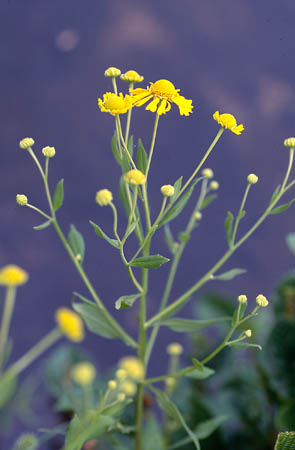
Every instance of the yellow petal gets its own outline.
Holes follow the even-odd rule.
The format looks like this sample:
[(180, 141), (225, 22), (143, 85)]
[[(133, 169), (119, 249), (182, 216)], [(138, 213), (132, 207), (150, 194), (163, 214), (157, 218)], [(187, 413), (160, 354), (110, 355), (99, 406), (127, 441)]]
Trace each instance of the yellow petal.
[(155, 97), (152, 101), (146, 108), (146, 110), (149, 110), (153, 112), (156, 112), (158, 104), (160, 101), (161, 100), (157, 97)]

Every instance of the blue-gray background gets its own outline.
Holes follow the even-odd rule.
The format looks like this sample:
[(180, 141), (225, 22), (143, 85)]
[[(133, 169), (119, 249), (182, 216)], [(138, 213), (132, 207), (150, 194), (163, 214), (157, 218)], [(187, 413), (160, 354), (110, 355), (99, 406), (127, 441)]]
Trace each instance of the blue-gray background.
[[(188, 246), (175, 283), (174, 299), (181, 294), (220, 257), (226, 248), (223, 226), (227, 210), (237, 211), (249, 172), (259, 175), (259, 183), (251, 189), (246, 216), (241, 227), (245, 231), (265, 207), (275, 186), (282, 180), (289, 154), (282, 144), (284, 138), (294, 135), (294, 22), (295, 4), (292, 0), (270, 1), (228, 0), (146, 1), (124, 0), (62, 0), (1, 0), (0, 55), (1, 59), (0, 110), (1, 150), (0, 182), (1, 202), (0, 266), (10, 263), (18, 264), (30, 273), (30, 282), (19, 290), (12, 330), (15, 359), (54, 326), (54, 311), (61, 305), (70, 305), (72, 291), (86, 292), (52, 228), (37, 232), (31, 228), (43, 220), (32, 211), (15, 205), (15, 194), (25, 193), (32, 204), (47, 209), (39, 174), (30, 157), (18, 148), (18, 141), (25, 136), (33, 136), (37, 155), (45, 145), (55, 146), (57, 154), (50, 164), (50, 180), (52, 189), (60, 178), (65, 177), (65, 203), (58, 216), (66, 232), (72, 222), (83, 233), (86, 243), (85, 267), (103, 300), (132, 334), (136, 334), (136, 311), (116, 312), (112, 306), (120, 295), (133, 293), (133, 289), (114, 249), (95, 236), (88, 222), (91, 218), (110, 234), (112, 225), (111, 210), (97, 207), (94, 200), (96, 190), (107, 187), (113, 191), (123, 225), (125, 220), (118, 196), (119, 170), (110, 152), (110, 140), (114, 126), (112, 117), (99, 111), (96, 98), (111, 88), (103, 73), (108, 66), (117, 66), (123, 71), (134, 69), (145, 76), (143, 86), (162, 77), (171, 80), (184, 96), (193, 100), (194, 112), (189, 118), (180, 117), (175, 106), (160, 122), (149, 185), (153, 215), (157, 213), (161, 199), (159, 189), (162, 184), (173, 183), (181, 174), (187, 179), (219, 128), (211, 116), (217, 110), (233, 113), (246, 129), (240, 137), (226, 131), (207, 163), (220, 183), (219, 198), (205, 213), (201, 225)], [(252, 300), (260, 291), (269, 297), (276, 281), (292, 267), (293, 259), (285, 246), (285, 235), (294, 230), (294, 207), (283, 214), (270, 218), (232, 258), (225, 268), (247, 267), (247, 274), (228, 283), (207, 285), (202, 291), (217, 289), (234, 297), (245, 292)], [(100, 368), (114, 365), (120, 356), (129, 352), (120, 343), (104, 340), (88, 334), (86, 344), (97, 358)], [(149, 146), (154, 116), (143, 108), (135, 110), (132, 132)], [(149, 311), (156, 309), (163, 289), (163, 281), (168, 269), (167, 265), (153, 273), (148, 301)], [(168, 333), (160, 339), (150, 373), (157, 373), (165, 368), (159, 355), (172, 338)], [(161, 235), (152, 250), (169, 256)], [(175, 232), (182, 230), (184, 222), (180, 218), (171, 225)], [(184, 219), (189, 213), (189, 205), (184, 212)]]

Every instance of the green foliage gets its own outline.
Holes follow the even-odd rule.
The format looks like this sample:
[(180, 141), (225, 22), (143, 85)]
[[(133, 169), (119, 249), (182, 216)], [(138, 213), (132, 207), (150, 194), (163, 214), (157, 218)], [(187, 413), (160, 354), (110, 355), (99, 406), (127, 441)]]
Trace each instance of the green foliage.
[(275, 208), (271, 210), (269, 214), (274, 215), (274, 214), (278, 214), (286, 210), (294, 203), (295, 199), (292, 199), (292, 200)]
[(161, 266), (169, 261), (169, 259), (158, 254), (159, 255), (152, 255), (140, 257), (133, 260), (130, 264), (132, 266), (136, 267), (140, 267), (150, 269), (157, 268)]
[(37, 226), (34, 226), (33, 229), (38, 231), (41, 230), (45, 229), (46, 228), (51, 225), (52, 221), (52, 219), (50, 219)]
[(289, 248), (292, 253), (295, 254), (295, 233), (289, 233), (286, 237), (286, 241)]
[(55, 211), (56, 211), (62, 206), (64, 198), (64, 189), (63, 187), (64, 179), (61, 179), (58, 183), (56, 187), (53, 199), (53, 206)]
[(214, 279), (225, 281), (231, 280), (232, 279), (239, 275), (248, 272), (244, 269), (235, 268), (223, 273), (218, 275), (214, 275)]
[(73, 224), (71, 224), (70, 229), (68, 236), (68, 242), (76, 258), (77, 257), (79, 256), (79, 260), (82, 264), (84, 259), (85, 253), (85, 244), (84, 239), (82, 235)]
[(232, 244), (231, 243), (232, 231), (234, 217), (232, 213), (229, 210), (227, 213), (227, 216), (225, 220), (225, 226), (226, 234), (228, 245)]
[(94, 229), (95, 233), (100, 237), (106, 240), (109, 244), (118, 249), (120, 248), (120, 245), (117, 239), (114, 239), (107, 236), (99, 226), (92, 221), (90, 221), (90, 223)]
[(282, 432), (280, 433), (279, 434), (275, 445), (275, 449), (273, 450), (295, 450), (295, 432)]
[(148, 162), (148, 158), (141, 139), (138, 140), (137, 151), (137, 167), (141, 172), (145, 174), (146, 172)]
[(204, 209), (212, 203), (217, 197), (217, 195), (215, 194), (210, 194), (212, 195), (208, 195), (201, 204), (199, 208), (199, 210), (203, 210)]
[(121, 296), (115, 303), (115, 308), (118, 310), (132, 307), (134, 303), (141, 295), (142, 294), (135, 294), (133, 295)]
[(179, 332), (193, 333), (208, 327), (217, 323), (227, 321), (231, 321), (231, 317), (220, 317), (215, 319), (203, 320), (194, 320), (178, 318), (167, 319), (160, 323), (161, 326), (166, 326), (174, 331)]

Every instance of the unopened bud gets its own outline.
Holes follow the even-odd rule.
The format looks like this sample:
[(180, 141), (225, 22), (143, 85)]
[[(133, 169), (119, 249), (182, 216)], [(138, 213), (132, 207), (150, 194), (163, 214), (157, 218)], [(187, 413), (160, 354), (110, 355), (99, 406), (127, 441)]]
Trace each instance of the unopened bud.
[(161, 193), (166, 197), (170, 197), (174, 195), (175, 190), (173, 186), (171, 185), (163, 185), (161, 188)]
[(121, 73), (120, 69), (119, 69), (115, 67), (109, 67), (109, 68), (105, 70), (104, 75), (105, 77), (109, 77), (113, 78), (117, 77), (121, 75)]
[(254, 174), (252, 173), (248, 175), (247, 180), (249, 184), (256, 184), (258, 181), (258, 177)]
[(28, 201), (28, 199), (26, 195), (21, 194), (17, 194), (16, 197), (16, 201), (18, 205), (23, 206), (27, 205)]

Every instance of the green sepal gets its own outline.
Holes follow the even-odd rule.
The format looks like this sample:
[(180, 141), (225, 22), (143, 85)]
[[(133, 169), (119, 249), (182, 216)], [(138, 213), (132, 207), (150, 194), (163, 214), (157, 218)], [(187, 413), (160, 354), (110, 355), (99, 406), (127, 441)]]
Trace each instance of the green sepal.
[(119, 310), (124, 308), (128, 308), (132, 307), (135, 301), (139, 298), (140, 298), (141, 294), (136, 294), (132, 295), (122, 296), (115, 302), (115, 309)]
[(68, 242), (75, 256), (80, 255), (80, 262), (83, 263), (85, 252), (85, 244), (84, 239), (82, 235), (72, 223), (70, 226), (70, 230), (68, 236)]
[(278, 214), (286, 210), (292, 205), (295, 200), (294, 198), (287, 203), (281, 205), (276, 208), (272, 209), (269, 213), (271, 215)]
[(93, 227), (96, 234), (100, 237), (106, 240), (109, 244), (118, 249), (120, 248), (120, 245), (117, 239), (113, 239), (107, 236), (99, 226), (92, 221), (89, 221), (92, 226)]
[(34, 226), (33, 229), (38, 231), (41, 230), (45, 229), (46, 228), (51, 225), (52, 221), (52, 219), (50, 219), (37, 226)]
[(64, 190), (63, 185), (64, 179), (61, 179), (58, 183), (56, 187), (53, 199), (53, 206), (55, 211), (56, 211), (62, 206), (64, 198)]
[(113, 154), (118, 164), (121, 166), (122, 162), (122, 160), (118, 146), (118, 143), (116, 131), (115, 131), (111, 141), (111, 146)]
[(213, 375), (215, 372), (214, 370), (208, 367), (204, 366), (202, 366), (202, 369), (197, 368), (194, 364), (195, 368), (196, 369), (184, 375), (187, 376), (185, 377), (192, 378), (198, 380), (203, 380)]
[(286, 431), (278, 434), (277, 441), (276, 441), (274, 450), (295, 450), (295, 432), (291, 431), (292, 432)]
[(231, 245), (232, 231), (234, 217), (232, 213), (229, 211), (228, 210), (227, 215), (225, 221), (225, 228), (227, 240), (229, 246)]
[(219, 318), (204, 320), (194, 320), (178, 318), (174, 318), (163, 321), (154, 325), (156, 326), (160, 325), (162, 326), (166, 326), (176, 332), (183, 332), (190, 333), (197, 332), (200, 330), (216, 324), (220, 322), (229, 321), (231, 320), (231, 317), (219, 317)]
[(225, 345), (232, 347), (241, 349), (246, 348), (259, 348), (257, 349), (262, 350), (262, 348), (261, 346), (257, 344), (253, 344), (244, 342), (229, 342)]
[(161, 266), (169, 261), (169, 259), (158, 254), (159, 255), (153, 255), (145, 256), (134, 259), (130, 265), (136, 267), (140, 267), (150, 269), (157, 268)]
[(141, 172), (145, 174), (146, 172), (148, 162), (148, 158), (141, 139), (138, 139), (137, 150), (137, 167)]
[(216, 280), (220, 280), (225, 281), (230, 280), (243, 273), (247, 272), (247, 270), (243, 269), (235, 268), (223, 273), (223, 274), (218, 275), (214, 275), (214, 279)]
[(201, 204), (199, 208), (199, 210), (201, 210), (210, 205), (217, 197), (217, 195), (216, 194), (212, 194), (208, 196), (207, 196)]

